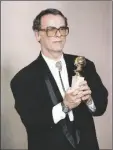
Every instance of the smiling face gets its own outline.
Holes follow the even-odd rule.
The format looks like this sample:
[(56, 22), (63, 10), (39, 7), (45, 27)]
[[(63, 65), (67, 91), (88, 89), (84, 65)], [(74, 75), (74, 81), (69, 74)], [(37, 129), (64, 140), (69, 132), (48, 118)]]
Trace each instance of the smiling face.
[[(41, 47), (41, 49), (43, 53), (44, 54), (49, 57), (53, 56), (54, 55), (60, 55), (62, 54), (62, 50), (64, 47), (66, 40), (66, 36), (62, 36), (60, 32), (58, 31), (60, 30), (57, 30), (55, 35), (51, 37), (52, 36), (48, 36), (45, 30), (42, 30), (38, 32), (37, 31), (36, 36), (38, 41), (40, 41)], [(55, 15), (50, 14), (43, 16), (41, 19), (41, 29), (47, 29), (47, 27), (49, 32), (53, 30), (50, 29), (55, 29), (55, 28), (65, 27), (65, 21), (63, 17), (59, 15)], [(64, 30), (61, 28), (62, 32)]]

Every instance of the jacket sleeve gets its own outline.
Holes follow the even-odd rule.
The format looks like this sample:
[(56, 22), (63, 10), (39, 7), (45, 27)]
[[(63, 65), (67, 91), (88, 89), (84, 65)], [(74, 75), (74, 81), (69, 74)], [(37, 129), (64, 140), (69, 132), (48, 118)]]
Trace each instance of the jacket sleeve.
[(96, 111), (91, 113), (93, 114), (91, 115), (95, 116), (99, 116), (102, 115), (106, 110), (108, 101), (107, 97), (108, 99), (108, 92), (104, 85), (103, 84), (101, 79), (100, 78), (100, 77), (96, 71), (96, 69), (94, 63), (90, 61), (88, 66), (87, 69), (88, 75), (86, 75), (86, 79), (90, 88), (92, 92), (91, 96), (92, 96), (94, 103), (96, 107)]
[(17, 77), (13, 78), (10, 85), (11, 85), (11, 89), (15, 100), (15, 108), (20, 116), (21, 119), (23, 123), (27, 129), (31, 129), (35, 131), (35, 128), (39, 132), (46, 130), (46, 129), (51, 127), (54, 124), (52, 116), (52, 107), (47, 108), (45, 104), (44, 103), (44, 99), (43, 94), (41, 94), (40, 86), (39, 84), (39, 89), (33, 89), (33, 87), (30, 83), (29, 81), (24, 78), (20, 77)]

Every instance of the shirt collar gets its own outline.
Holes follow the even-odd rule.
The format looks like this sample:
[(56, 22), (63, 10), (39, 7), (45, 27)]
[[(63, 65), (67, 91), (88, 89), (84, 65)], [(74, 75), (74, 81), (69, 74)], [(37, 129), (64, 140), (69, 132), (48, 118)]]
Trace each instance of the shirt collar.
[(41, 52), (42, 56), (48, 65), (48, 66), (55, 67), (56, 63), (56, 62), (61, 61), (62, 65), (65, 64), (64, 58), (62, 53), (62, 55), (61, 58), (57, 61), (50, 58), (46, 56), (42, 53)]

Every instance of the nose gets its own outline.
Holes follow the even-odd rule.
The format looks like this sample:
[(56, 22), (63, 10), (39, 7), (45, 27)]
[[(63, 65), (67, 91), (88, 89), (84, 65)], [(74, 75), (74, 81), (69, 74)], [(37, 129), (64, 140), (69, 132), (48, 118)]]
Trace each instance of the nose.
[(60, 31), (58, 29), (56, 32), (56, 36), (59, 37), (61, 36)]

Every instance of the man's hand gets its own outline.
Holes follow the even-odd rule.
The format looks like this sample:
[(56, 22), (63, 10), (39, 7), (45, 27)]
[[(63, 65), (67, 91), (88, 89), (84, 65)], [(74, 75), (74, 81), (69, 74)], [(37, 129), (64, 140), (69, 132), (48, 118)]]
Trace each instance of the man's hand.
[(67, 90), (65, 95), (63, 103), (67, 106), (68, 106), (68, 107), (70, 110), (77, 107), (81, 102), (82, 92), (79, 91), (79, 87), (78, 89), (71, 89), (71, 88)]
[[(82, 96), (81, 100), (86, 102), (87, 101), (91, 99), (91, 92), (90, 88), (87, 83), (87, 81), (84, 81), (79, 84), (80, 89), (79, 87), (80, 94), (82, 91)], [(78, 94), (79, 94), (79, 93), (78, 92)]]
[(78, 88), (74, 89), (71, 88), (67, 90), (64, 98), (64, 101), (63, 101), (65, 105), (69, 107), (70, 110), (77, 107), (78, 106), (79, 106), (82, 101), (86, 102), (90, 101), (91, 97), (91, 91), (87, 83), (88, 82), (84, 80), (84, 81), (80, 83)]

